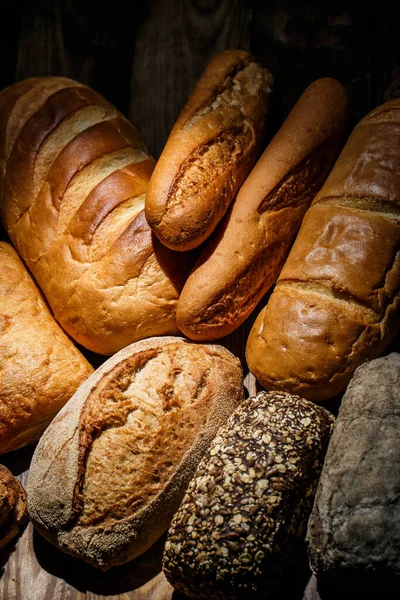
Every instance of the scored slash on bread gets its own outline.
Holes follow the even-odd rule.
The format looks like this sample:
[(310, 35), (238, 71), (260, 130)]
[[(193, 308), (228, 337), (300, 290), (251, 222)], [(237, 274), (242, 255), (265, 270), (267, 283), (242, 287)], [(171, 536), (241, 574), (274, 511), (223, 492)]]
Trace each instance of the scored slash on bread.
[(267, 305), (258, 316), (248, 338), (246, 352), (248, 366), (260, 383), (268, 389), (282, 389), (319, 401), (332, 397), (343, 392), (357, 367), (365, 361), (380, 356), (400, 327), (400, 100), (392, 100), (371, 111), (354, 129), (323, 187), (306, 214), (298, 235)]
[(146, 200), (146, 217), (153, 231), (164, 245), (175, 250), (183, 251), (197, 247), (211, 234), (225, 213), (235, 194), (255, 162), (265, 130), (273, 81), (270, 72), (258, 65), (252, 55), (242, 50), (227, 50), (217, 55), (208, 66), (193, 91), (172, 130), (152, 175)]
[(79, 386), (94, 370), (55, 321), (40, 292), (14, 249), (8, 243), (0, 242), (0, 405), (0, 454), (16, 450), (37, 440), (55, 415), (70, 398)]
[(28, 485), (28, 509), (32, 521), (42, 535), (65, 551), (103, 569), (129, 561), (148, 549), (167, 528), (200, 459), (221, 425), (243, 399), (243, 375), (239, 360), (221, 346), (193, 344), (182, 338), (166, 337), (146, 339), (128, 346), (108, 360), (86, 381), (50, 425), (39, 442), (31, 462)]
[(178, 295), (188, 272), (190, 257), (177, 256), (154, 240), (144, 217), (144, 202), (149, 179), (155, 162), (149, 155), (136, 129), (102, 96), (80, 83), (61, 77), (38, 77), (17, 83), (0, 92), (0, 214), (12, 242), (36, 279), (60, 324), (73, 339), (94, 352), (110, 354), (136, 340), (152, 335), (177, 333), (175, 312)]
[(336, 157), (347, 120), (348, 98), (345, 88), (336, 80), (325, 78), (313, 82), (303, 94), (241, 187), (229, 213), (204, 248), (183, 288), (177, 306), (177, 320), (180, 330), (191, 339), (202, 341), (214, 340), (229, 334), (242, 324), (274, 282), (279, 273), (305, 213), (314, 197), (322, 186)]

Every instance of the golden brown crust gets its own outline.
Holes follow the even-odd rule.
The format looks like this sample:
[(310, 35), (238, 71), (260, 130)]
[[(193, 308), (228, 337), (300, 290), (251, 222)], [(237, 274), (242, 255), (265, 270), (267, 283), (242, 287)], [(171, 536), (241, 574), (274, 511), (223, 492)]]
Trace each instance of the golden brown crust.
[(56, 323), (40, 293), (13, 248), (8, 244), (0, 241), (0, 373), (1, 377), (0, 400), (0, 454), (14, 450), (36, 441), (54, 416), (70, 398), (80, 384), (92, 373), (93, 369)]
[(26, 494), (24, 489), (20, 483), (5, 466), (0, 465), (0, 552), (18, 535), (21, 526), (23, 526), (27, 519), (27, 510)]
[(316, 81), (308, 87), (242, 186), (230, 212), (220, 229), (208, 243), (184, 286), (178, 303), (177, 320), (180, 330), (191, 339), (202, 341), (216, 339), (229, 334), (243, 322), (276, 279), (305, 212), (326, 178), (337, 152), (346, 121), (348, 100), (345, 88), (338, 82), (332, 79), (322, 79)]
[(399, 327), (400, 293), (400, 210), (400, 103), (397, 99), (382, 105), (365, 117), (354, 130), (325, 184), (315, 199), (305, 218), (295, 243), (278, 280), (277, 286), (266, 308), (261, 311), (249, 336), (246, 351), (249, 368), (267, 389), (281, 389), (300, 394), (307, 398), (320, 401), (343, 392), (355, 369), (365, 361), (379, 356), (392, 339)]
[(247, 51), (230, 50), (221, 53), (212, 61), (200, 79), (172, 130), (152, 176), (146, 201), (146, 217), (152, 229), (164, 245), (176, 250), (187, 250), (198, 246), (209, 236), (223, 216), (238, 189), (250, 170), (256, 158), (264, 132), (272, 82), (272, 77), (266, 69), (262, 69)]
[(44, 77), (24, 81), (8, 88), (0, 94), (1, 117), (0, 156), (0, 214), (14, 245), (36, 278), (60, 324), (75, 340), (96, 352), (110, 354), (135, 340), (151, 335), (177, 332), (175, 313), (178, 296), (189, 267), (187, 257), (178, 258), (168, 250), (156, 252), (150, 229), (143, 216), (144, 201), (149, 180), (154, 164), (136, 130), (112, 105), (90, 88), (65, 78)]
[(243, 398), (242, 372), (239, 361), (223, 347), (198, 345), (176, 337), (148, 338), (129, 346), (104, 363), (83, 385), (53, 422), (38, 445), (31, 465), (28, 489), (29, 511), (34, 524), (45, 537), (66, 551), (102, 568), (123, 563), (137, 556), (152, 544), (166, 528), (203, 453), (220, 426)]

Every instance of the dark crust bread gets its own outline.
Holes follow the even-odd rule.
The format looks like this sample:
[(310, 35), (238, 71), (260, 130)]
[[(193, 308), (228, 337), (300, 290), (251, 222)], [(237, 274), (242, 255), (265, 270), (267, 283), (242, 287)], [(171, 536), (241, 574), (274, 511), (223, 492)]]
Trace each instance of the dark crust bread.
[(107, 361), (86, 381), (51, 424), (38, 444), (30, 468), (28, 487), (28, 506), (31, 519), (36, 527), (47, 539), (67, 552), (103, 569), (129, 561), (145, 551), (165, 531), (182, 497), (187, 484), (204, 452), (218, 429), (243, 399), (243, 376), (240, 362), (222, 346), (197, 345), (175, 336), (142, 340), (122, 350)]
[(246, 400), (219, 431), (191, 481), (180, 507), (173, 519), (168, 534), (163, 560), (163, 569), (167, 578), (177, 591), (193, 598), (224, 598), (261, 597), (285, 567), (297, 542), (304, 534), (325, 452), (334, 422), (333, 416), (324, 409), (296, 396), (277, 392), (262, 392), (255, 397)]
[[(335, 429), (331, 438), (308, 527), (308, 540), (311, 565), (323, 589), (330, 588), (321, 598), (349, 598), (352, 590), (358, 589), (362, 598), (390, 597), (400, 585), (400, 354), (392, 353), (387, 356), (365, 363), (357, 369), (342, 400)], [(380, 590), (386, 590), (390, 593), (382, 595)]]

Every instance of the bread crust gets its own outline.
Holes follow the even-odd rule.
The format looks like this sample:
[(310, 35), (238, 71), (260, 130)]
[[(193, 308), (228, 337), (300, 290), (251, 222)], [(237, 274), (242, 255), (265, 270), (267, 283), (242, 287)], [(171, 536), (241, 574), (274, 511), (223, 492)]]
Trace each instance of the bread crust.
[(0, 399), (0, 454), (16, 450), (37, 440), (54, 416), (70, 398), (82, 382), (92, 373), (93, 369), (55, 321), (40, 292), (13, 248), (5, 242), (0, 242), (0, 372), (1, 376)]
[(180, 329), (188, 338), (200, 341), (213, 340), (229, 334), (243, 323), (277, 278), (305, 213), (328, 174), (336, 157), (347, 120), (348, 98), (345, 88), (336, 80), (325, 78), (313, 82), (303, 94), (241, 187), (229, 213), (220, 227), (206, 245), (185, 284), (178, 302), (177, 321)]
[(129, 561), (145, 551), (165, 530), (182, 497), (187, 484), (201, 457), (217, 430), (243, 398), (242, 370), (239, 361), (222, 346), (198, 345), (177, 337), (163, 337), (144, 340), (130, 345), (105, 362), (81, 387), (47, 430), (36, 449), (30, 468), (28, 487), (28, 510), (34, 525), (50, 541), (65, 551), (103, 569)]
[(18, 535), (20, 528), (27, 522), (27, 509), (26, 494), (24, 489), (20, 483), (5, 466), (0, 465), (0, 552)]
[(152, 335), (177, 333), (175, 314), (177, 300), (188, 270), (190, 257), (177, 256), (154, 241), (143, 212), (147, 187), (154, 163), (137, 131), (114, 107), (95, 91), (73, 80), (55, 77), (39, 77), (20, 82), (4, 90), (0, 95), (0, 214), (11, 240), (36, 279), (51, 307), (56, 318), (67, 333), (79, 343), (97, 353), (111, 354), (134, 341)]
[(392, 340), (399, 328), (400, 292), (400, 100), (393, 100), (376, 108), (361, 121), (352, 133), (326, 182), (308, 212), (267, 306), (260, 312), (248, 338), (246, 352), (249, 368), (266, 389), (280, 389), (300, 394), (309, 399), (319, 401), (342, 393), (359, 365), (380, 355)]
[(199, 246), (212, 232), (225, 213), (234, 196), (255, 162), (264, 133), (273, 81), (269, 72), (259, 66), (248, 52), (237, 50), (228, 50), (217, 55), (209, 65), (198, 82), (173, 128), (151, 178), (146, 203), (146, 217), (152, 229), (163, 244), (172, 249), (183, 251)]

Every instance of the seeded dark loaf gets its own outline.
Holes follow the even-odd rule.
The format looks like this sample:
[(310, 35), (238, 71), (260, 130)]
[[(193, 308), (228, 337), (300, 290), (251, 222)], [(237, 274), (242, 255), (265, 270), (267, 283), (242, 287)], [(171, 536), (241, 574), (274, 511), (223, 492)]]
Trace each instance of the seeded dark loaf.
[(200, 245), (212, 232), (225, 213), (234, 196), (255, 162), (265, 130), (271, 88), (273, 81), (269, 71), (258, 65), (252, 55), (243, 50), (226, 50), (215, 57), (209, 65), (198, 82), (172, 130), (152, 175), (146, 199), (146, 218), (153, 231), (164, 245), (175, 250), (187, 250)]
[(343, 393), (357, 367), (365, 361), (378, 357), (388, 345), (400, 327), (400, 99), (387, 102), (371, 111), (355, 128), (321, 190), (306, 213), (298, 235), (267, 305), (258, 316), (247, 340), (246, 353), (249, 368), (263, 386), (270, 390), (281, 389), (318, 401)]
[(164, 573), (176, 590), (192, 598), (225, 599), (256, 597), (269, 592), (305, 530), (325, 452), (334, 421), (333, 416), (324, 409), (298, 397), (283, 393), (261, 393), (243, 403), (220, 430), (201, 462), (169, 529), (163, 560)]
[(111, 354), (132, 342), (149, 336), (178, 333), (175, 314), (177, 300), (188, 270), (188, 257), (179, 256), (164, 248), (153, 236), (144, 216), (144, 202), (149, 179), (155, 163), (148, 153), (137, 131), (127, 119), (97, 92), (75, 81), (59, 77), (38, 77), (16, 83), (0, 92), (0, 215), (14, 246), (33, 274), (51, 307), (55, 317), (70, 336), (90, 350), (103, 354)]
[(336, 425), (329, 445), (308, 528), (309, 549), (312, 567), (316, 574), (322, 599), (353, 599), (355, 589), (358, 597), (365, 599), (394, 598), (400, 589), (400, 355), (393, 353), (387, 356), (364, 364), (357, 369), (342, 400)]
[(67, 552), (103, 569), (129, 561), (148, 549), (166, 529), (201, 458), (217, 431), (243, 399), (243, 375), (239, 360), (221, 346), (194, 344), (177, 337), (148, 338), (130, 345), (105, 362), (81, 387), (50, 425), (38, 444), (30, 466), (28, 485), (28, 510), (34, 525), (48, 540)]
[(5, 242), (0, 243), (0, 454), (16, 450), (37, 440), (55, 415), (71, 397), (79, 386), (94, 370), (55, 321), (41, 294), (13, 247)]
[(21, 527), (27, 521), (26, 502), (26, 496), (25, 491), (20, 483), (5, 466), (0, 465), (0, 552), (17, 536)]
[(190, 339), (205, 341), (217, 339), (230, 333), (242, 324), (277, 278), (304, 215), (312, 200), (323, 184), (339, 151), (339, 147), (347, 120), (348, 98), (345, 88), (336, 80), (325, 78), (313, 82), (303, 94), (241, 187), (230, 212), (204, 248), (180, 295), (177, 308), (177, 322), (180, 329)]

